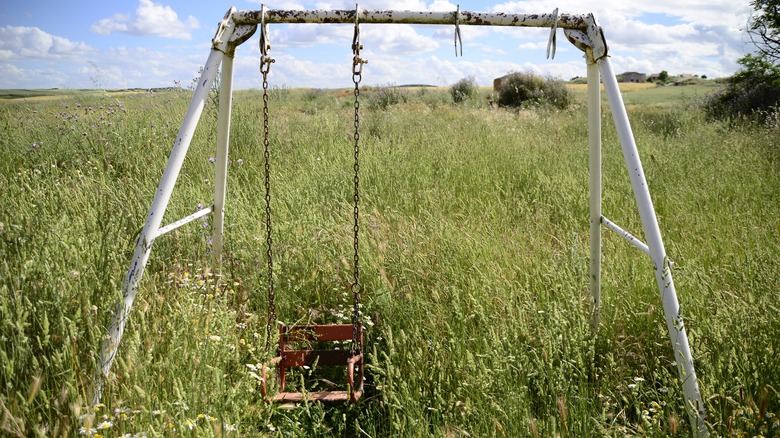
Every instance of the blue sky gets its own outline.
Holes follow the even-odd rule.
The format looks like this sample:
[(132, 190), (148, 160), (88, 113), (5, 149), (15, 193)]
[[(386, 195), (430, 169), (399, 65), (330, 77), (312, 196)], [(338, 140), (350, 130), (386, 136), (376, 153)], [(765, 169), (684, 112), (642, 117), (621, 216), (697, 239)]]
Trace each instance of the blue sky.
[[(173, 86), (175, 80), (187, 87), (206, 59), (217, 24), (231, 5), (239, 9), (260, 9), (260, 1), (236, 0), (232, 3), (173, 0), (72, 1), (0, 0), (0, 88), (140, 88)], [(615, 71), (686, 73), (719, 77), (731, 75), (738, 67), (735, 60), (751, 50), (743, 31), (750, 9), (748, 0), (602, 0), (595, 2), (564, 0), (553, 2), (532, 0), (528, 1), (459, 1), (461, 10), (517, 13), (550, 13), (557, 6), (561, 13), (594, 13), (604, 29)], [(372, 85), (421, 83), (446, 86), (471, 75), (482, 85), (492, 84), (492, 79), (512, 71), (531, 71), (567, 79), (586, 74), (581, 52), (569, 44), (559, 29), (556, 59), (548, 60), (545, 55), (549, 29), (462, 27), (464, 57), (455, 57), (453, 44), (454, 26), (364, 25), (361, 29), (365, 58), (364, 83)], [(270, 25), (271, 55), (277, 59), (270, 76), (271, 85), (323, 88), (349, 87), (351, 83), (351, 25)], [(235, 86), (240, 89), (259, 87), (257, 35), (240, 47), (236, 57)], [(388, 1), (368, 0), (360, 3), (361, 9), (429, 10), (455, 11), (456, 2), (415, 0)], [(265, 3), (272, 9), (353, 9), (355, 2), (290, 0)]]

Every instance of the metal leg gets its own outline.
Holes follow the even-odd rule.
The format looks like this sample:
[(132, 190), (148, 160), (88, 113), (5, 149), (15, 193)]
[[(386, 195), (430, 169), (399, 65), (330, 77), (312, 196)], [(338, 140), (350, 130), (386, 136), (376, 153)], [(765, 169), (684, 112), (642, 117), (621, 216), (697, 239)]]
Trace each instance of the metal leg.
[(704, 406), (699, 390), (692, 357), (675, 289), (670, 266), (666, 253), (646, 180), (625, 108), (609, 58), (605, 57), (598, 61), (614, 120), (620, 140), (627, 169), (629, 174), (645, 235), (650, 252), (666, 318), (666, 322), (684, 391), (688, 413), (695, 435), (705, 437), (709, 435), (705, 422)]
[(96, 384), (93, 399), (94, 404), (99, 403), (105, 382), (116, 354), (137, 290), (137, 286), (141, 278), (150, 254), (153, 241), (159, 229), (173, 189), (202, 111), (213, 80), (224, 54), (216, 50), (212, 50), (205, 65), (184, 120), (174, 145), (143, 228), (137, 240), (133, 257), (127, 274), (123, 282), (122, 289), (123, 301), (117, 304), (117, 309), (103, 344), (96, 373)]
[(219, 118), (218, 122), (215, 179), (214, 211), (213, 216), (213, 237), (212, 241), (213, 261), (215, 267), (221, 267), (221, 254), (223, 243), (224, 219), (224, 208), (226, 193), (226, 181), (229, 146), (232, 100), (233, 65), (234, 58), (230, 56), (225, 56), (222, 62), (221, 80), (220, 85)]
[(589, 181), (590, 201), (590, 262), (589, 266), (591, 302), (591, 323), (593, 337), (597, 334), (600, 315), (601, 300), (600, 293), (602, 246), (601, 228), (602, 206), (602, 179), (601, 156), (601, 107), (600, 76), (598, 66), (595, 62), (587, 65), (588, 73), (588, 113), (589, 163), (590, 183)]

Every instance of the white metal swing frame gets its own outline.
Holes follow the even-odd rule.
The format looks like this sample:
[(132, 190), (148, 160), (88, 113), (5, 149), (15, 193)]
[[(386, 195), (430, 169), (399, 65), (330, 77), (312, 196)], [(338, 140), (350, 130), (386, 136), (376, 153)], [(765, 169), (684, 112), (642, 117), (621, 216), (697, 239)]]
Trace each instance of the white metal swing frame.
[[(217, 266), (221, 263), (221, 256), (232, 99), (233, 65), (236, 47), (251, 37), (259, 26), (267, 44), (266, 25), (272, 23), (359, 23), (455, 24), (456, 55), (461, 25), (533, 27), (552, 28), (546, 54), (555, 53), (555, 39), (557, 28), (562, 28), (567, 39), (586, 54), (588, 88), (587, 95), (588, 113), (590, 216), (590, 258), (589, 269), (593, 334), (597, 331), (601, 304), (600, 289), (602, 243), (601, 238), (601, 225), (616, 232), (651, 257), (694, 436), (704, 437), (709, 435), (705, 420), (705, 411), (672, 277), (671, 264), (666, 254), (657, 219), (633, 134), (614, 72), (608, 56), (608, 49), (602, 29), (593, 15), (558, 14), (557, 8), (552, 14), (515, 14), (460, 11), (448, 12), (425, 12), (378, 10), (269, 10), (263, 5), (260, 10), (242, 11), (231, 8), (220, 23), (209, 55), (180, 129), (142, 230), (136, 242), (134, 254), (122, 286), (123, 301), (119, 303), (102, 348), (96, 379), (94, 403), (98, 403), (121, 339), (154, 240), (172, 230), (210, 214), (213, 219), (213, 252)], [(219, 111), (216, 150), (215, 192), (213, 205), (165, 226), (161, 226), (164, 214), (211, 87), (221, 64)], [(604, 85), (618, 134), (646, 240), (646, 244), (602, 215), (601, 122), (601, 80)]]

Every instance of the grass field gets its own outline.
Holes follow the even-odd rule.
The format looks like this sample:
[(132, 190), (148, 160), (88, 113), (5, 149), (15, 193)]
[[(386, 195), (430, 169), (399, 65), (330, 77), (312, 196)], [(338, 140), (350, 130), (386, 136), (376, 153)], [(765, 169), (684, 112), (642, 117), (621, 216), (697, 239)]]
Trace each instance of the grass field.
[[(653, 105), (670, 106), (682, 104), (693, 104), (710, 94), (722, 88), (723, 85), (713, 82), (705, 82), (693, 85), (677, 86), (671, 85), (659, 86), (653, 83), (619, 83), (625, 105), (629, 107), (636, 105), (642, 106)], [(570, 84), (569, 87), (576, 93), (584, 98), (587, 88), (587, 84)], [(603, 92), (603, 97), (606, 102), (606, 94)]]
[[(379, 87), (363, 93), (361, 173), (362, 202), (361, 255), (367, 362), (366, 399), (355, 406), (302, 405), (291, 409), (262, 403), (251, 367), (270, 358), (264, 347), (266, 313), (261, 99), (257, 90), (236, 93), (228, 182), (225, 263), (221, 270), (211, 265), (209, 219), (188, 225), (156, 241), (102, 404), (90, 407), (96, 361), (133, 249), (190, 97), (186, 92), (122, 95), (78, 93), (53, 101), (0, 102), (0, 194), (0, 434), (8, 436), (365, 436), (440, 437), (531, 436), (688, 436), (690, 430), (650, 260), (611, 232), (604, 230), (603, 307), (598, 338), (591, 339), (588, 299), (588, 164), (586, 109), (581, 103), (568, 111), (488, 109), (486, 96), (454, 106), (445, 89), (386, 90)], [(712, 431), (721, 436), (780, 436), (780, 336), (780, 148), (777, 130), (708, 122), (676, 86), (624, 92), (669, 256), (675, 263), (675, 280)], [(353, 101), (349, 91), (273, 89), (271, 95), (272, 175), (278, 317), (284, 322), (348, 322), (350, 305)], [(213, 201), (215, 110), (209, 105), (198, 128), (164, 222), (176, 220)], [(604, 214), (636, 235), (643, 234), (610, 115), (604, 114)], [(307, 381), (309, 391), (343, 383), (343, 376), (308, 370), (296, 374), (291, 384)]]

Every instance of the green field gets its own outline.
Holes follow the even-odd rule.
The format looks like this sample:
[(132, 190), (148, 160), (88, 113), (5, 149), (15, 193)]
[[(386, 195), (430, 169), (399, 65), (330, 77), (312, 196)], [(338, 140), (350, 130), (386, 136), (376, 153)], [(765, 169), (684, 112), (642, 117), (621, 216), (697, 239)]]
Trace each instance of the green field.
[[(662, 106), (666, 106), (682, 104), (694, 104), (706, 96), (715, 92), (721, 89), (724, 86), (714, 81), (700, 81), (702, 82), (690, 85), (677, 86), (673, 85), (659, 85), (648, 83), (619, 83), (621, 90), (624, 102), (629, 107), (634, 105), (645, 106), (651, 105)], [(569, 86), (584, 99), (587, 87), (587, 84), (578, 84)], [(606, 93), (602, 93), (604, 101), (606, 101)]]
[[(293, 408), (263, 404), (249, 366), (270, 359), (265, 347), (266, 285), (261, 99), (257, 90), (236, 93), (229, 168), (224, 267), (211, 266), (210, 220), (198, 221), (156, 240), (101, 406), (90, 407), (97, 356), (140, 230), (190, 98), (186, 91), (126, 94), (76, 93), (51, 101), (6, 100), (0, 103), (0, 395), (0, 435), (9, 436), (228, 436), (544, 437), (555, 436), (689, 436), (690, 429), (650, 259), (613, 233), (604, 230), (603, 306), (598, 338), (591, 339), (588, 279), (588, 158), (586, 109), (582, 102), (567, 111), (489, 109), (486, 96), (455, 106), (444, 89), (379, 89), (363, 92), (361, 131), (361, 264), (367, 361), (366, 398), (354, 406), (305, 404)], [(711, 429), (719, 436), (780, 436), (780, 147), (777, 129), (709, 122), (691, 104), (702, 88), (660, 87), (624, 93), (669, 256), (674, 261), (676, 284)], [(351, 91), (272, 89), (271, 136), (277, 312), (284, 323), (350, 321), (353, 105)], [(184, 217), (213, 200), (215, 109), (207, 105), (163, 223)], [(610, 115), (604, 114), (604, 214), (641, 238), (641, 227)], [(343, 376), (308, 370), (295, 374), (291, 386), (306, 380), (309, 391), (343, 384)]]

